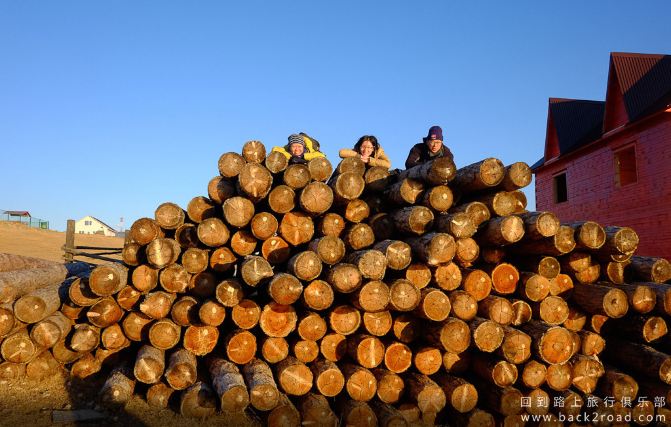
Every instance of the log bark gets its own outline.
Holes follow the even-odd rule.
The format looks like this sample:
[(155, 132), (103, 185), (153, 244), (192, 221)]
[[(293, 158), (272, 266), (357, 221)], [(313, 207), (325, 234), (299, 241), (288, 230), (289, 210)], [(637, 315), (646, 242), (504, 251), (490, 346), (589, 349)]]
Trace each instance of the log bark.
[(368, 221), (369, 226), (373, 233), (374, 237), (377, 241), (381, 241), (390, 239), (395, 236), (396, 231), (394, 221), (392, 216), (383, 212), (379, 212), (381, 213), (374, 214)]
[(378, 421), (375, 413), (371, 407), (365, 402), (348, 399), (343, 399), (340, 403), (338, 412), (341, 414), (343, 424), (347, 426), (360, 427), (374, 427), (378, 425)]
[(269, 337), (286, 337), (296, 328), (297, 318), (295, 309), (290, 305), (282, 305), (274, 302), (271, 302), (264, 306), (260, 318), (259, 324), (262, 331)]
[(213, 387), (219, 399), (219, 407), (226, 412), (239, 412), (244, 411), (249, 404), (249, 394), (242, 375), (237, 367), (232, 363), (220, 358), (212, 358), (207, 361), (208, 370), (212, 378)]
[(302, 423), (309, 425), (314, 425), (320, 427), (336, 427), (338, 424), (338, 418), (330, 407), (327, 399), (321, 395), (313, 393), (309, 393), (300, 399), (300, 410)]
[(136, 358), (133, 372), (136, 379), (141, 382), (147, 384), (153, 384), (158, 382), (163, 374), (165, 369), (165, 354), (163, 350), (160, 350), (149, 345), (143, 345), (139, 350)]
[(389, 427), (406, 426), (407, 424), (401, 412), (391, 405), (376, 401), (372, 401), (371, 406), (375, 410), (378, 421), (378, 424), (383, 427)]
[(667, 335), (668, 331), (667, 323), (662, 317), (656, 316), (631, 315), (624, 318), (611, 320), (605, 324), (601, 331), (602, 334), (608, 336), (616, 336), (621, 339), (626, 339), (635, 342), (651, 343)]
[(262, 411), (270, 411), (278, 405), (280, 400), (280, 393), (274, 380), (271, 368), (263, 361), (259, 359), (253, 359), (243, 367), (243, 374), (249, 390), (249, 396), (251, 405), (256, 409)]
[(135, 385), (135, 380), (131, 371), (129, 368), (124, 366), (115, 368), (102, 386), (99, 393), (101, 401), (107, 404), (115, 406), (125, 406), (133, 396)]
[(522, 254), (539, 254), (553, 256), (558, 256), (566, 254), (574, 250), (576, 243), (574, 237), (574, 232), (572, 228), (567, 226), (562, 225), (554, 236), (541, 239), (521, 242), (512, 249), (516, 252)]
[(667, 260), (663, 258), (639, 256), (632, 256), (628, 269), (632, 272), (634, 277), (639, 281), (659, 283), (667, 282), (671, 277), (671, 263)]
[(476, 354), (473, 359), (472, 366), (473, 371), (478, 377), (495, 386), (503, 388), (513, 385), (517, 381), (518, 375), (517, 366), (505, 360), (501, 360), (497, 358), (482, 354)]

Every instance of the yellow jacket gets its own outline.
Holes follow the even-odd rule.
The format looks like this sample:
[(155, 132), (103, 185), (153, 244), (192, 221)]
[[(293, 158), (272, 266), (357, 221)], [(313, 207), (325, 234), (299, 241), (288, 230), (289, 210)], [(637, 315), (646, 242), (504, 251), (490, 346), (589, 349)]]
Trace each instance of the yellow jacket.
[[(305, 160), (309, 161), (315, 158), (326, 157), (321, 151), (315, 150), (312, 139), (306, 135), (302, 134), (306, 147), (306, 149), (303, 156)], [(273, 147), (272, 151), (276, 151), (281, 153), (285, 155), (289, 160), (292, 156), (288, 146), (281, 147), (277, 146)]]
[[(381, 146), (380, 146), (369, 160), (369, 166), (379, 166), (387, 168), (391, 168), (391, 163)], [(339, 154), (340, 158), (360, 157), (359, 153), (352, 149), (340, 149)]]

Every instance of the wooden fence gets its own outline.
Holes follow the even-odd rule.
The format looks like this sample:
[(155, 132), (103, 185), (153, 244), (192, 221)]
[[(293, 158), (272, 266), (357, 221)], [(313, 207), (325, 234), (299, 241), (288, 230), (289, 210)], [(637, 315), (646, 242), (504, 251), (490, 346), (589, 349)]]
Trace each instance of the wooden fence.
[(122, 251), (123, 247), (108, 247), (86, 246), (79, 246), (75, 245), (75, 220), (67, 220), (66, 237), (66, 241), (62, 248), (64, 252), (63, 256), (66, 262), (75, 261), (75, 257), (84, 257), (103, 261), (114, 262), (121, 262), (121, 259), (112, 258), (106, 255), (120, 255)]

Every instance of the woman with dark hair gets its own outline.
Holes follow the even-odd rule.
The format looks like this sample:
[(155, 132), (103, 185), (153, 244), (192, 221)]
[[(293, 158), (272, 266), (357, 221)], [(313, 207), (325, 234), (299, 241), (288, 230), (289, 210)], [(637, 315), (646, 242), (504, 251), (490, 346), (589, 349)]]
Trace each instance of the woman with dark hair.
[(353, 149), (340, 149), (339, 154), (340, 158), (358, 157), (370, 167), (379, 166), (387, 168), (391, 168), (391, 163), (381, 146), (380, 146), (376, 137), (371, 135), (364, 135), (358, 140)]

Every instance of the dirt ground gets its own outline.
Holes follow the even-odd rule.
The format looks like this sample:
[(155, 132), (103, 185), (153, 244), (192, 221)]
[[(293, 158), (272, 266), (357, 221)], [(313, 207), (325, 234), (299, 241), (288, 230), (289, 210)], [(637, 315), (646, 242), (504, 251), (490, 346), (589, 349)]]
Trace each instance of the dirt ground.
[[(58, 425), (65, 426), (85, 425), (92, 426), (155, 426), (180, 427), (192, 425), (205, 426), (234, 426), (260, 424), (259, 420), (251, 413), (244, 416), (219, 415), (203, 420), (185, 418), (176, 413), (178, 402), (171, 402), (172, 409), (161, 410), (148, 406), (143, 397), (146, 387), (136, 386), (136, 397), (123, 409), (106, 408), (100, 405), (97, 398), (99, 390), (105, 378), (101, 375), (85, 380), (72, 379), (64, 372), (38, 382), (25, 380), (0, 380), (0, 426), (20, 426), (29, 423), (31, 427)], [(14, 223), (0, 222), (0, 252), (29, 256), (55, 261), (62, 261), (62, 246), (65, 242), (65, 233), (47, 230), (32, 229), (24, 225)], [(63, 423), (55, 423), (52, 419), (54, 411), (75, 411), (83, 409), (92, 409), (102, 414), (104, 418), (95, 420)], [(88, 235), (76, 235), (75, 245), (88, 246), (121, 247), (123, 243), (123, 238)]]

